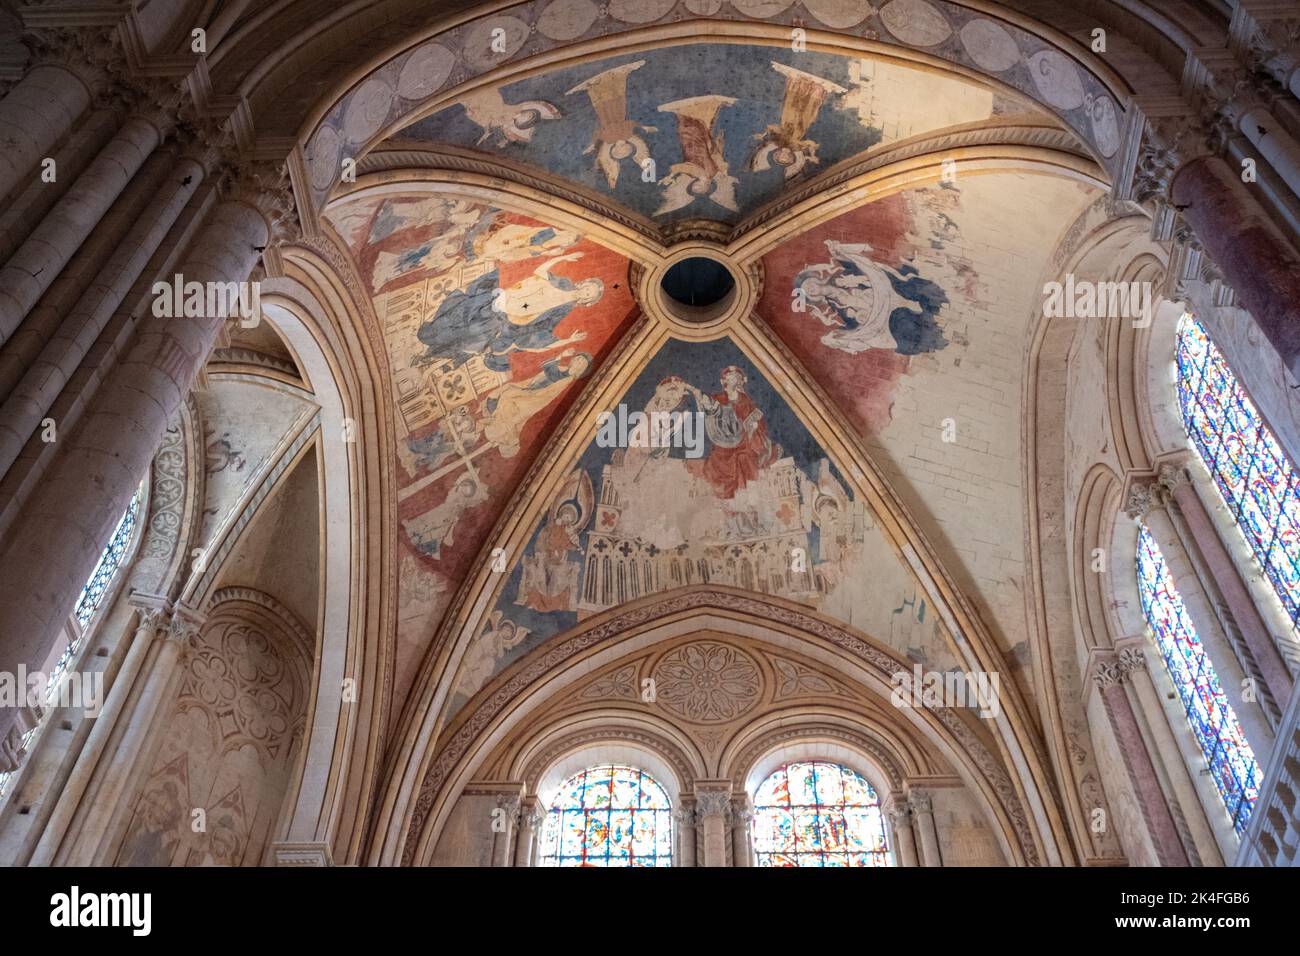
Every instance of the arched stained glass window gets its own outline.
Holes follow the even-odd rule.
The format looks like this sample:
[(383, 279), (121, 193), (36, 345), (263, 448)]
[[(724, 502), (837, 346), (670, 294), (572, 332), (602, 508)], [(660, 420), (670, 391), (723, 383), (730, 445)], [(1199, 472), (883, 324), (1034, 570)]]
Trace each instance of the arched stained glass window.
[(816, 761), (791, 763), (770, 775), (759, 787), (754, 797), (753, 842), (757, 865), (772, 867), (873, 867), (893, 865), (877, 793), (862, 776), (838, 764)]
[(1137, 560), (1138, 584), (1144, 615), (1155, 636), (1168, 672), (1181, 699), (1193, 731), (1210, 768), (1215, 784), (1237, 832), (1243, 832), (1258, 794), (1262, 773), (1234, 712), (1221, 687), (1215, 669), (1199, 639), (1156, 542), (1144, 526), (1139, 533)]
[[(140, 504), (141, 490), (137, 489), (89, 579), (83, 588), (73, 613), (78, 625), (83, 629), (90, 623), (114, 579), (132, 539)], [(46, 703), (56, 695), (61, 679), (81, 642), (73, 639), (67, 645), (46, 678)], [(0, 774), (0, 798), (4, 795), (16, 771)], [(25, 733), (22, 746), (26, 750), (40, 728), (40, 723)]]
[(1189, 314), (1184, 317), (1179, 331), (1177, 353), (1179, 400), (1185, 427), (1295, 628), (1300, 634), (1300, 478), (1200, 322)]
[(540, 845), (542, 866), (645, 867), (671, 867), (673, 838), (670, 802), (664, 788), (652, 777), (639, 769), (608, 765), (583, 770), (563, 783), (547, 814)]

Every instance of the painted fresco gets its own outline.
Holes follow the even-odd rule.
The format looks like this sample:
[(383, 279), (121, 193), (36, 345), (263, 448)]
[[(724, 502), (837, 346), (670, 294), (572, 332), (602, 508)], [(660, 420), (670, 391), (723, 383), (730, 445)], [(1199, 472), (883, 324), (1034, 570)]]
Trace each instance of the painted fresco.
[(892, 195), (854, 210), (785, 243), (764, 258), (767, 280), (759, 311), (804, 363), (819, 370), (819, 379), (862, 431), (874, 434), (889, 423), (899, 380), (911, 370), (914, 358), (943, 351), (964, 341), (964, 324), (954, 324), (953, 305), (984, 294), (976, 270), (959, 247), (961, 194), (954, 184), (942, 184), (933, 188)]
[(399, 595), (398, 690), (407, 683), (453, 592), (549, 428), (556, 423), (579, 386), (635, 312), (627, 281), (628, 261), (573, 232), (452, 197), (395, 196), (342, 205), (328, 217), (353, 251), (385, 333), (398, 413), (398, 488), (401, 549)]
[(456, 692), (462, 702), (505, 665), (582, 619), (643, 596), (708, 582), (774, 595), (816, 607), (897, 646), (901, 652), (928, 666), (953, 666), (943, 629), (917, 596), (916, 585), (888, 547), (869, 508), (851, 492), (842, 473), (767, 380), (736, 345), (727, 339), (701, 344), (672, 340), (646, 365), (620, 402), (627, 410), (699, 413), (705, 440), (697, 447), (666, 447), (660, 442), (611, 447), (595, 439), (553, 496), (520, 558), (514, 561), (486, 625), (467, 652)]
[(952, 124), (987, 118), (996, 108), (991, 91), (888, 62), (760, 46), (689, 44), (595, 61), (471, 94), (399, 134), (399, 138), (487, 149), (606, 194), (657, 222), (697, 217), (732, 222), (780, 194), (783, 188), (883, 143)]
[[(718, 20), (758, 20), (790, 28), (820, 29), (908, 48), (1003, 82), (1057, 115), (1097, 152), (1110, 173), (1116, 173), (1124, 114), (1104, 84), (1041, 38), (1011, 23), (990, 19), (972, 8), (943, 0), (890, 0), (879, 5), (857, 0), (621, 0), (600, 4), (591, 0), (526, 0), (509, 8), (464, 21), (400, 53), (357, 82), (325, 116), (309, 140), (306, 153), (312, 196), (319, 205), (338, 183), (342, 158), (360, 156), (378, 133), (434, 104), (446, 88), (471, 81), (493, 69), (548, 54), (574, 42), (605, 40), (611, 47), (645, 25), (706, 17)], [(883, 142), (988, 116), (973, 100), (990, 95), (985, 90), (915, 69), (863, 60), (860, 69), (875, 74), (865, 96), (874, 102), (872, 121)], [(574, 78), (572, 84), (540, 95), (510, 86), (479, 94), (453, 109), (451, 119), (464, 114), (457, 139), (446, 141), (483, 149), (503, 148), (521, 159), (520, 144), (535, 143), (574, 112), (565, 93), (618, 62), (610, 60)], [(747, 123), (751, 136), (783, 116), (784, 90), (763, 97), (750, 83), (761, 83), (775, 61), (855, 92), (846, 68), (843, 80), (812, 65), (815, 54), (801, 53), (799, 61), (777, 56), (781, 48), (765, 46), (742, 71), (732, 73), (737, 89), (685, 89), (703, 70), (676, 76), (681, 86), (663, 89), (645, 113), (636, 109), (638, 85), (632, 83), (629, 122), (665, 128), (664, 141), (671, 150), (660, 166), (679, 162), (671, 117), (658, 115), (659, 106), (698, 96), (735, 98), (740, 103), (767, 103), (762, 118)], [(736, 160), (754, 147), (727, 133), (728, 175), (742, 176)], [(832, 146), (821, 129), (813, 130), (826, 164), (853, 154)], [(696, 56), (720, 58), (731, 45), (715, 44)], [(636, 55), (655, 64), (660, 51)], [(726, 71), (711, 68), (706, 75), (717, 77)], [(724, 125), (730, 107), (719, 112)]]

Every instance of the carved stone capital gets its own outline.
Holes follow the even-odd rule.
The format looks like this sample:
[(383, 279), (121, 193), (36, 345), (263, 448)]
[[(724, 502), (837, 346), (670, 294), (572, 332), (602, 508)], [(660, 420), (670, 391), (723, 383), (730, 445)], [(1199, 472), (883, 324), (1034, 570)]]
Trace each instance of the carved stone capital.
[(1179, 488), (1192, 483), (1191, 476), (1185, 464), (1181, 463), (1166, 463), (1159, 468), (1157, 479), (1163, 490), (1171, 495)]
[(95, 96), (113, 85), (114, 78), (126, 74), (126, 59), (120, 35), (115, 27), (106, 26), (78, 27), (49, 25), (29, 28), (23, 34), (22, 41), (31, 53), (31, 65), (57, 65), (65, 68), (78, 77)]
[(186, 651), (192, 648), (197, 639), (205, 620), (205, 616), (189, 608), (178, 606), (172, 612), (166, 626), (166, 636), (168, 640), (177, 642)]
[(1147, 119), (1138, 150), (1133, 181), (1133, 199), (1142, 203), (1155, 201), (1168, 204), (1173, 177), (1180, 168), (1195, 158), (1215, 154), (1214, 131), (1196, 118), (1167, 116)]
[(719, 817), (725, 819), (729, 817), (732, 811), (731, 796), (730, 791), (697, 791), (696, 798), (696, 815), (701, 820)]
[(928, 814), (932, 813), (933, 807), (933, 800), (932, 796), (928, 791), (920, 790), (913, 790), (909, 792), (908, 801), (912, 812), (916, 814)]
[(1125, 513), (1135, 521), (1142, 522), (1153, 511), (1165, 506), (1168, 499), (1168, 491), (1158, 478), (1134, 482), (1129, 489), (1125, 509)]

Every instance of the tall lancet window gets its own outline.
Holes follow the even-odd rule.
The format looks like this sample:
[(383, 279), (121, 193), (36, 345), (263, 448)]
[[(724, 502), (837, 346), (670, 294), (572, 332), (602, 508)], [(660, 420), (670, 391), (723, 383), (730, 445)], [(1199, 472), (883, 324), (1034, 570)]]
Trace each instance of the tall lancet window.
[[(90, 624), (109, 590), (132, 540), (140, 505), (141, 491), (137, 489), (80, 595), (73, 613), (79, 627), (78, 636)], [(79, 639), (72, 639), (67, 645), (45, 679), (45, 703), (49, 702), (56, 693), (61, 679), (81, 643)], [(3, 797), (16, 771), (0, 774), (0, 797)], [(39, 724), (27, 731), (22, 742), (25, 750), (40, 728)]]
[(1295, 629), (1300, 633), (1300, 478), (1220, 353), (1198, 321), (1188, 313), (1179, 329), (1177, 355), (1179, 400), (1185, 427)]
[(1262, 772), (1235, 714), (1222, 689), (1213, 666), (1197, 634), (1155, 540), (1144, 526), (1140, 529), (1137, 558), (1138, 584), (1144, 615), (1155, 636), (1170, 677), (1180, 697), (1192, 729), (1204, 755), (1235, 830), (1240, 833), (1245, 828), (1259, 790)]
[(672, 865), (673, 840), (670, 801), (663, 787), (649, 774), (634, 768), (609, 765), (587, 769), (567, 779), (561, 786), (548, 811), (541, 837), (541, 865), (568, 867), (667, 867)]
[(758, 788), (754, 796), (753, 843), (757, 865), (771, 867), (877, 867), (893, 865), (878, 799), (869, 782), (848, 767), (826, 762), (794, 762), (772, 773)]

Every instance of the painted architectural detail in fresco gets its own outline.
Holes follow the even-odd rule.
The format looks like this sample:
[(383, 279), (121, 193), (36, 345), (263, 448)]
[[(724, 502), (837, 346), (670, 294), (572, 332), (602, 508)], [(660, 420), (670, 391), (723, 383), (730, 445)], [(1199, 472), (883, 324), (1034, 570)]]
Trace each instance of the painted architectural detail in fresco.
[[(343, 204), (328, 216), (357, 257), (361, 273), (369, 277), (388, 349), (398, 415), (399, 519), (405, 549), (399, 654), (405, 668), (431, 636), (451, 591), (494, 521), (503, 495), (516, 485), (544, 428), (562, 411), (564, 401), (632, 312), (625, 259), (567, 230), (458, 199), (433, 196), (395, 196)], [(529, 584), (540, 595), (565, 593), (561, 580), (552, 572)], [(571, 509), (558, 511), (553, 528), (561, 536)]]

